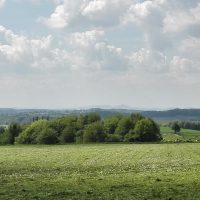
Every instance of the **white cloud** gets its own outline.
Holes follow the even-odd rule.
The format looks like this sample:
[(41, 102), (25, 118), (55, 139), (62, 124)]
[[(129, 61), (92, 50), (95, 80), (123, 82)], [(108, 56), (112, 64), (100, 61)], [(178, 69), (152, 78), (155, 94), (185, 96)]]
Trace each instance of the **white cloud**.
[(101, 70), (120, 70), (124, 69), (125, 70), (127, 66), (125, 56), (124, 56), (121, 48), (118, 48), (112, 45), (107, 44), (103, 37), (104, 35), (104, 31), (103, 31), (91, 30), (93, 31), (79, 32), (72, 34), (70, 42), (73, 50), (73, 64), (74, 68), (79, 69)]
[(67, 0), (62, 1), (58, 2), (59, 3), (56, 7), (53, 13), (48, 18), (44, 17), (42, 17), (38, 18), (38, 21), (46, 25), (51, 28), (63, 28), (70, 25), (73, 21), (74, 20), (79, 17), (80, 13), (80, 10), (82, 1), (80, 0), (73, 1)]
[(183, 58), (178, 56), (174, 56), (171, 62), (171, 69), (172, 73), (174, 73), (178, 76), (180, 76), (180, 74), (197, 73), (199, 73), (200, 71), (200, 61), (197, 61), (191, 60), (187, 58)]
[(195, 7), (188, 9), (172, 9), (168, 11), (164, 20), (164, 32), (178, 32), (183, 31), (194, 26), (199, 26), (200, 24), (200, 3), (195, 6)]
[(22, 67), (25, 71), (31, 68), (46, 69), (56, 68), (57, 64), (61, 64), (60, 61), (64, 62), (66, 58), (66, 52), (56, 48), (52, 48), (52, 37), (51, 35), (37, 39), (32, 39), (25, 36), (19, 35), (16, 34), (2, 26), (0, 26), (0, 56), (1, 70), (8, 70), (6, 68), (17, 67), (19, 71), (22, 71)]
[(72, 26), (78, 22), (79, 23), (89, 24), (95, 26), (99, 26), (103, 27), (108, 26), (112, 26), (117, 24), (120, 23), (120, 19), (123, 14), (129, 6), (131, 2), (131, 0), (124, 1), (122, 0), (78, 0), (74, 1), (68, 0), (64, 0), (64, 1), (59, 3), (56, 7), (53, 13), (48, 17), (41, 17), (37, 20), (51, 28), (62, 28), (67, 27), (71, 25)]
[(158, 73), (164, 73), (168, 71), (169, 69), (168, 60), (167, 62), (167, 57), (161, 53), (160, 52), (149, 49), (142, 49), (137, 52), (134, 52), (128, 57), (129, 61), (130, 64), (135, 71), (145, 72)]

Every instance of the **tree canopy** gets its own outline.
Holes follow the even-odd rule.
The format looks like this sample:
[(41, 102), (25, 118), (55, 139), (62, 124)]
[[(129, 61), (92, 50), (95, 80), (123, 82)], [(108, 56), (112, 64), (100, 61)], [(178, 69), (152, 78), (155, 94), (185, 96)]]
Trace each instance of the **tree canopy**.
[(145, 117), (140, 114), (122, 115), (119, 114), (107, 117), (108, 118), (103, 119), (96, 113), (88, 113), (90, 114), (75, 116), (67, 116), (49, 120), (43, 119), (34, 120), (31, 124), (22, 125), (16, 124), (11, 124), (6, 132), (2, 134), (0, 138), (6, 138), (7, 143), (14, 144), (14, 143), (27, 144), (40, 144), (75, 143), (108, 142), (130, 142), (141, 141), (139, 142), (148, 141), (157, 141), (162, 139), (158, 125), (151, 119)]

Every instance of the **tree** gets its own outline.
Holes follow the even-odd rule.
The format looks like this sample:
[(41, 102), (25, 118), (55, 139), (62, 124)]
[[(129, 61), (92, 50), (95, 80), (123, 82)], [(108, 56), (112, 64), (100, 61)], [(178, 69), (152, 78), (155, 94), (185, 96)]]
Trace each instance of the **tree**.
[(132, 113), (130, 117), (134, 126), (135, 126), (137, 122), (143, 119), (145, 119), (145, 117), (139, 113)]
[(43, 129), (37, 137), (36, 140), (37, 144), (56, 144), (58, 142), (58, 138), (57, 138), (55, 130), (51, 129), (53, 128), (45, 127), (47, 128)]
[(137, 140), (142, 141), (158, 141), (162, 139), (162, 137), (160, 133), (160, 130), (158, 126), (153, 120), (149, 119), (143, 119), (139, 121), (138, 121), (135, 127), (134, 131), (137, 136)]
[(171, 127), (175, 134), (179, 133), (181, 129), (178, 123), (176, 122), (174, 122), (171, 126)]
[(46, 129), (50, 128), (47, 120), (37, 120), (39, 121), (35, 121), (31, 124), (23, 131), (20, 133), (16, 140), (18, 143), (23, 144), (37, 144), (38, 142), (38, 138), (40, 134), (42, 135), (44, 134), (43, 130), (48, 130)]
[(15, 137), (17, 137), (21, 131), (22, 130), (20, 125), (16, 123), (12, 123), (8, 128), (8, 144), (14, 144), (15, 141)]
[(118, 123), (116, 130), (115, 129), (115, 134), (116, 134), (120, 135), (124, 137), (130, 130), (131, 129), (133, 128), (133, 124), (130, 117), (125, 116), (121, 118)]
[(114, 134), (116, 129), (118, 125), (118, 123), (121, 118), (121, 116), (116, 115), (114, 116), (109, 117), (104, 120), (104, 132), (107, 134)]
[(76, 127), (72, 124), (70, 125), (68, 125), (62, 132), (59, 138), (60, 143), (71, 143), (75, 141), (75, 139)]
[(5, 127), (4, 126), (0, 126), (0, 134), (4, 133), (5, 131)]
[(84, 143), (97, 142), (104, 142), (105, 140), (105, 136), (103, 128), (103, 124), (100, 122), (96, 122), (91, 124), (90, 124), (85, 127), (83, 135), (83, 141)]

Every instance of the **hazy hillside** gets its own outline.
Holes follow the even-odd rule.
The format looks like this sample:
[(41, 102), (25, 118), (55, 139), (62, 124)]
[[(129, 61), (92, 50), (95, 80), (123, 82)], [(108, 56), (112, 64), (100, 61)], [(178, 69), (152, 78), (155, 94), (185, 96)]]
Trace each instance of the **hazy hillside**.
[(22, 123), (28, 123), (32, 121), (34, 117), (45, 118), (54, 118), (60, 116), (73, 114), (78, 115), (82, 113), (86, 113), (93, 112), (99, 113), (103, 118), (117, 113), (122, 114), (128, 114), (134, 112), (134, 113), (139, 112), (148, 117), (150, 117), (158, 121), (163, 121), (178, 120), (200, 120), (200, 109), (176, 109), (164, 111), (143, 111), (127, 109), (106, 109), (94, 108), (90, 109), (70, 110), (59, 110), (37, 109), (22, 109), (0, 108), (0, 124), (8, 124), (14, 121)]

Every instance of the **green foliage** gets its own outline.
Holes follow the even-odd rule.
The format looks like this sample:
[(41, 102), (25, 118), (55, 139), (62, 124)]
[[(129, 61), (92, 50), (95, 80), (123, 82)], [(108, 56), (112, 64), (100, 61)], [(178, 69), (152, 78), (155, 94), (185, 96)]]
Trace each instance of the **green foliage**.
[(5, 127), (4, 126), (0, 126), (0, 134), (4, 133), (5, 131)]
[(158, 126), (153, 120), (149, 119), (143, 119), (141, 120), (136, 124), (134, 132), (135, 132), (135, 133), (138, 137), (137, 139), (140, 141), (158, 141), (162, 139), (162, 137), (160, 133), (160, 130)]
[(0, 145), (3, 145), (8, 144), (8, 131), (4, 131), (6, 132), (0, 134)]
[(49, 126), (48, 128), (48, 121), (46, 120), (37, 120), (39, 121), (35, 121), (30, 125), (17, 137), (16, 141), (17, 143), (26, 144), (37, 144), (40, 140), (41, 136), (39, 135), (45, 135), (44, 130), (48, 130)]
[(174, 122), (171, 126), (171, 127), (175, 134), (179, 133), (181, 128), (180, 127), (178, 123), (176, 122)]
[(60, 143), (73, 143), (75, 140), (76, 127), (72, 124), (69, 124), (62, 132), (59, 138)]
[(144, 119), (146, 118), (139, 113), (132, 113), (130, 117), (134, 127), (135, 127), (136, 123), (143, 119)]
[(85, 127), (83, 135), (83, 141), (84, 143), (97, 142), (104, 142), (105, 138), (104, 129), (103, 131), (103, 126), (102, 122), (96, 122), (91, 124), (90, 124)]
[(21, 131), (22, 130), (20, 125), (16, 123), (12, 123), (8, 128), (8, 132), (7, 137), (8, 135), (8, 141), (7, 139), (8, 144), (14, 144), (15, 140), (15, 137), (17, 137)]
[[(122, 142), (124, 141), (133, 142), (138, 140), (138, 134), (134, 130), (135, 126), (143, 120), (145, 120), (143, 116), (139, 114), (133, 114), (129, 116), (115, 115), (102, 120), (98, 114), (94, 113), (91, 113), (86, 115), (74, 116), (66, 116), (51, 120), (40, 120), (34, 121), (31, 125), (27, 125), (22, 127), (22, 132), (17, 138), (17, 142), (23, 144), (40, 144), (71, 143), (75, 142), (78, 143), (101, 142)], [(151, 124), (149, 126), (153, 125), (152, 130), (155, 130), (155, 124), (151, 119)], [(143, 141), (142, 136), (140, 141)]]
[(114, 134), (116, 129), (118, 125), (119, 120), (123, 117), (119, 115), (117, 115), (115, 116), (107, 117), (104, 121), (104, 130), (105, 134)]
[(84, 131), (82, 130), (78, 130), (75, 134), (75, 139), (76, 143), (83, 143), (83, 137)]
[(101, 121), (101, 118), (99, 114), (95, 113), (89, 113), (87, 116), (87, 122), (88, 124), (96, 122)]
[(44, 129), (40, 131), (41, 132), (37, 135), (36, 139), (36, 143), (39, 144), (56, 144), (58, 142), (58, 138), (57, 138), (55, 130), (51, 129), (53, 128), (45, 127)]
[(124, 142), (134, 142), (139, 141), (139, 135), (135, 133), (135, 130), (133, 129), (131, 129), (128, 134), (126, 134), (124, 138)]
[(115, 134), (121, 135), (123, 138), (129, 131), (129, 130), (133, 128), (133, 124), (130, 117), (125, 116), (121, 118), (118, 123), (116, 130), (115, 129)]
[(105, 140), (106, 142), (110, 142), (113, 143), (111, 142), (115, 143), (119, 142), (123, 142), (123, 137), (121, 135), (115, 134), (107, 134)]

